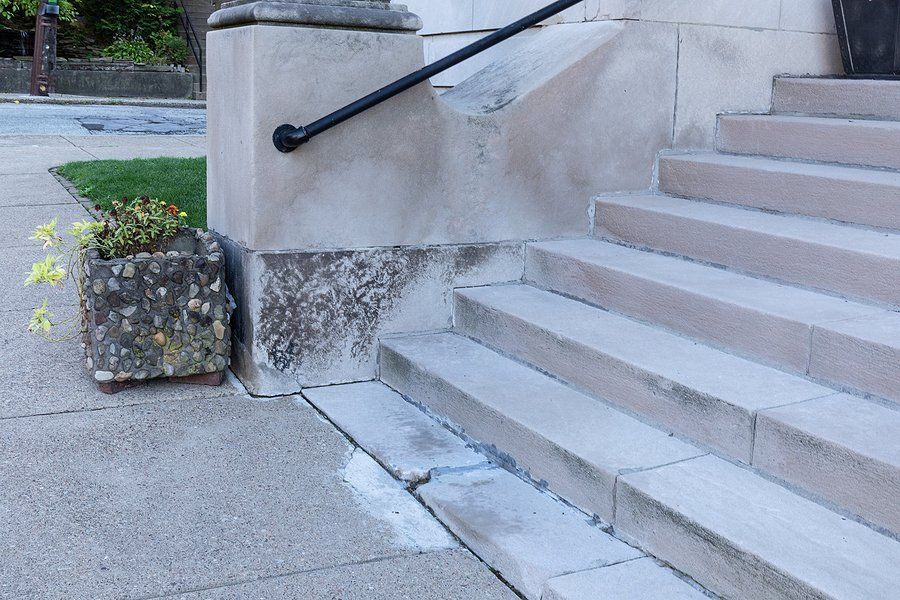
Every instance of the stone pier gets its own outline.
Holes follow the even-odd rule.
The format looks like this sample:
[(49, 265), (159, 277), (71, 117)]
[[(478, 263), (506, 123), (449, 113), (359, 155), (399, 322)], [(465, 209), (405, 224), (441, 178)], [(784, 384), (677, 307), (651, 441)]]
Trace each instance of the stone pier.
[(290, 154), (280, 154), (272, 144), (272, 131), (282, 123), (306, 124), (424, 65), (419, 19), (401, 6), (385, 2), (311, 1), (229, 3), (211, 17), (209, 39), (209, 223), (229, 251), (233, 289), (239, 305), (235, 340), (237, 372), (251, 391), (264, 395), (294, 392), (302, 387), (373, 379), (376, 375), (377, 338), (391, 334), (444, 329), (451, 325), (451, 289), (521, 279), (524, 268), (523, 241), (581, 235), (588, 229), (590, 196), (603, 191), (649, 187), (654, 157), (672, 138), (677, 32), (673, 24), (605, 22), (546, 27), (508, 58), (496, 62), (442, 96), (427, 82), (337, 127)]

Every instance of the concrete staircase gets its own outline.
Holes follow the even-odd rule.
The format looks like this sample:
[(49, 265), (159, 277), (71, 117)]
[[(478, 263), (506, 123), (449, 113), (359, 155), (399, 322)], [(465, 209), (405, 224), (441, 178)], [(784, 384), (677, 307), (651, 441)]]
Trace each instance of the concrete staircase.
[[(896, 599), (900, 581), (900, 184), (900, 83), (779, 78), (775, 84), (773, 115), (722, 115), (716, 153), (669, 155), (660, 158), (658, 189), (650, 193), (597, 198), (592, 237), (528, 244), (524, 283), (456, 290), (454, 331), (383, 340), (381, 352), (381, 381), (450, 425), (500, 463), (610, 525), (609, 533), (670, 565), (711, 593), (730, 598)], [(543, 598), (598, 598), (598, 581), (621, 581), (609, 565), (579, 580), (556, 577), (543, 588)], [(454, 532), (476, 545), (480, 535), (442, 500)], [(608, 597), (667, 597), (646, 590)]]
[[(179, 4), (183, 6), (186, 14), (191, 22), (199, 40), (200, 46), (203, 52), (204, 62), (206, 62), (206, 34), (210, 31), (207, 21), (211, 14), (221, 6), (223, 0), (180, 0)], [(204, 79), (206, 66), (198, 64), (193, 54), (189, 54), (188, 70), (195, 76), (194, 91), (194, 99), (205, 100), (206, 96), (205, 82), (201, 85), (200, 74), (202, 68), (204, 71)], [(190, 36), (187, 32), (182, 31), (183, 35)]]

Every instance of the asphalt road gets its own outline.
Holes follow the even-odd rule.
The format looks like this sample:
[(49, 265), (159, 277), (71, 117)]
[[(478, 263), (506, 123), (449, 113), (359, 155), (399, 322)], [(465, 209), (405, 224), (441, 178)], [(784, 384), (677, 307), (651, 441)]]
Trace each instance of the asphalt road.
[(206, 113), (204, 109), (127, 106), (102, 106), (1, 103), (0, 108), (0, 135), (5, 134), (104, 135), (201, 135), (206, 133)]

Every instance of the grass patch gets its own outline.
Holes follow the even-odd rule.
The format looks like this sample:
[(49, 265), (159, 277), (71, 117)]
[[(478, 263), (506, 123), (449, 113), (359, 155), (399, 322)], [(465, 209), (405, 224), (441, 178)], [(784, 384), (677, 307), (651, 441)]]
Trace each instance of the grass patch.
[(68, 163), (59, 168), (58, 172), (77, 187), (80, 194), (107, 209), (111, 207), (112, 200), (124, 197), (132, 199), (143, 195), (175, 204), (188, 213), (187, 220), (190, 226), (206, 228), (206, 158), (156, 158), (152, 159), (86, 161)]

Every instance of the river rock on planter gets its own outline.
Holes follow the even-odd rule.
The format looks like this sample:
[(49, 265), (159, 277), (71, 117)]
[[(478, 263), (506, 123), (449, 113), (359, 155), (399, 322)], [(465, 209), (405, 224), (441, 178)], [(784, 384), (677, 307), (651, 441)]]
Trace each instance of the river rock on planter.
[(210, 233), (186, 228), (165, 248), (166, 252), (143, 253), (123, 259), (103, 260), (96, 250), (88, 250), (85, 259), (85, 347), (88, 367), (103, 392), (112, 393), (139, 382), (164, 377), (195, 383), (219, 385), (230, 362), (231, 350), (231, 317), (233, 306), (224, 281), (225, 256), (219, 245)]

